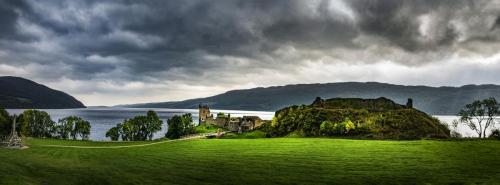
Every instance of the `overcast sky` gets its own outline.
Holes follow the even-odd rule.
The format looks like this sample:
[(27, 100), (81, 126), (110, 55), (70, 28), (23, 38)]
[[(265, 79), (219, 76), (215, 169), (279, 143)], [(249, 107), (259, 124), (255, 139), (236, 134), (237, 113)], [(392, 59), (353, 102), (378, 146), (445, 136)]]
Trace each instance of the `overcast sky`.
[(27, 78), (73, 95), (87, 105), (108, 105), (179, 100), (214, 95), (233, 89), (292, 84), (356, 81), (374, 81), (407, 85), (456, 86), (467, 84), (500, 84), (500, 0), (416, 0), (412, 1), (394, 0), (170, 0), (108, 0), (70, 1), (0, 0), (0, 75), (18, 76)]

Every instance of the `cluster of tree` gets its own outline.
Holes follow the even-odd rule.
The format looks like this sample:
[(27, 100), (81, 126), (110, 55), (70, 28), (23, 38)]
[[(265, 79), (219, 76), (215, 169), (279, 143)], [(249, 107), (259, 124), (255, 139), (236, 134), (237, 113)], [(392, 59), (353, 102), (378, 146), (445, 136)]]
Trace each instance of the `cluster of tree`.
[[(23, 136), (29, 137), (44, 138), (57, 138), (66, 139), (71, 138), (76, 140), (78, 137), (84, 140), (88, 138), (90, 134), (90, 130), (91, 126), (89, 122), (84, 120), (80, 117), (72, 116), (61, 119), (57, 123), (53, 121), (48, 113), (44, 111), (34, 110), (25, 110), (23, 113), (16, 117), (16, 130)], [(8, 114), (4, 109), (0, 109), (0, 136), (6, 137), (11, 133), (13, 117)]]
[[(489, 128), (494, 126), (498, 121), (496, 117), (500, 116), (500, 106), (498, 102), (497, 102), (495, 98), (488, 98), (483, 100), (477, 100), (471, 103), (466, 105), (458, 114), (460, 117), (460, 121), (466, 125), (478, 134), (479, 138), (486, 138), (486, 133)], [(494, 132), (491, 134), (493, 135), (496, 133)]]
[(111, 140), (116, 141), (120, 139), (120, 138), (124, 141), (135, 141), (152, 140), (154, 133), (161, 130), (163, 122), (154, 111), (151, 110), (147, 112), (146, 116), (137, 116), (131, 119), (125, 119), (123, 123), (118, 124), (110, 129), (106, 133), (106, 137), (109, 137)]
[(195, 126), (193, 123), (192, 119), (192, 115), (189, 113), (182, 115), (181, 116), (177, 115), (174, 116), (169, 119), (168, 120), (168, 130), (165, 136), (166, 137), (170, 139), (177, 139), (185, 135), (193, 134), (196, 133)]
[(54, 127), (53, 133), (54, 132), (56, 137), (59, 138), (63, 139), (67, 139), (70, 137), (74, 140), (76, 140), (78, 136), (83, 140), (88, 140), (90, 135), (90, 130), (91, 126), (89, 122), (79, 117), (74, 116), (70, 116), (65, 118), (59, 120), (59, 121)]
[[(303, 136), (350, 136), (389, 139), (408, 139), (431, 138), (445, 138), (449, 137), (449, 130), (447, 126), (441, 123), (436, 119), (422, 112), (412, 108), (395, 104), (391, 100), (383, 99), (366, 100), (360, 99), (346, 99), (346, 102), (340, 102), (341, 106), (329, 105), (330, 100), (327, 100), (320, 104), (318, 103), (310, 105), (293, 106), (282, 109), (276, 112), (271, 124), (263, 127), (263, 131), (267, 132), (269, 137), (279, 137), (288, 135), (292, 133), (299, 133)], [(378, 109), (364, 109), (363, 104), (370, 105), (377, 105)], [(343, 99), (334, 99), (335, 104)], [(384, 108), (381, 104), (387, 104), (389, 108)], [(352, 104), (357, 106), (350, 106)]]
[(56, 134), (55, 129), (56, 126), (54, 121), (53, 121), (48, 113), (44, 111), (34, 110), (25, 110), (20, 116), (19, 114), (19, 119), (18, 123), (21, 127), (19, 131), (23, 136), (41, 138), (48, 138), (52, 137)]

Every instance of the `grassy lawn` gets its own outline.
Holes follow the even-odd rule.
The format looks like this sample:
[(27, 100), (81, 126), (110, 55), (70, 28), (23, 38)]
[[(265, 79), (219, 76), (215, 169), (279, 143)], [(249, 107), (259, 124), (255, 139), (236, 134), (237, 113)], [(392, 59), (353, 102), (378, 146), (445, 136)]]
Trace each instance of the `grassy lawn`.
[(196, 127), (195, 128), (195, 132), (198, 133), (215, 133), (220, 129), (221, 131), (225, 131), (227, 129), (222, 128), (212, 125), (207, 125), (203, 124), (205, 125), (200, 125)]
[(30, 138), (27, 143), (24, 143), (27, 145), (31, 147), (32, 146), (55, 145), (63, 145), (68, 146), (66, 145), (75, 146), (96, 146), (100, 147), (109, 146), (124, 146), (135, 145), (146, 144), (164, 141), (167, 139), (162, 139), (151, 141), (121, 141), (117, 142), (109, 141), (93, 141), (95, 142), (76, 140), (71, 140), (49, 139), (32, 139)]
[(44, 147), (40, 145), (48, 144), (97, 146), (121, 144), (121, 143), (87, 142), (29, 139), (28, 144), (31, 148), (24, 150), (16, 150), (0, 149), (0, 184), (423, 184), (427, 183), (434, 184), (500, 184), (500, 141), (382, 141), (312, 138), (278, 138), (276, 139), (221, 139), (178, 141), (134, 148), (100, 148), (88, 149)]

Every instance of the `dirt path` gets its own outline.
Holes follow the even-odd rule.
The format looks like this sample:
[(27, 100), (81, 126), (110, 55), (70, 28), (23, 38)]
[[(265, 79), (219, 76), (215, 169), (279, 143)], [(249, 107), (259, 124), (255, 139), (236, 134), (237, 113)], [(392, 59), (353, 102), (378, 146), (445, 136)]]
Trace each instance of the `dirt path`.
[(181, 139), (169, 140), (158, 142), (143, 144), (132, 145), (116, 146), (81, 146), (61, 145), (38, 145), (36, 146), (47, 147), (52, 147), (67, 148), (71, 148), (90, 149), (100, 149), (104, 148), (108, 149), (125, 148), (141, 147), (160, 144), (171, 142), (187, 140), (196, 139), (200, 139), (208, 137), (206, 136), (211, 136), (215, 134), (201, 134), (199, 135), (194, 135), (182, 138)]

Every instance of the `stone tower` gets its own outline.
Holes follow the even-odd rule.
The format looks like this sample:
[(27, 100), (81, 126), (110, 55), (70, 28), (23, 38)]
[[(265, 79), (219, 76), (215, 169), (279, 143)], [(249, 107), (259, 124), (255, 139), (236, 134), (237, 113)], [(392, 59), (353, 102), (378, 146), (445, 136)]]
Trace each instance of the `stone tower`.
[(406, 105), (406, 107), (410, 109), (413, 108), (413, 102), (412, 98), (408, 98)]
[(201, 124), (205, 123), (205, 121), (209, 118), (211, 118), (211, 115), (210, 110), (208, 106), (199, 104), (199, 124)]

